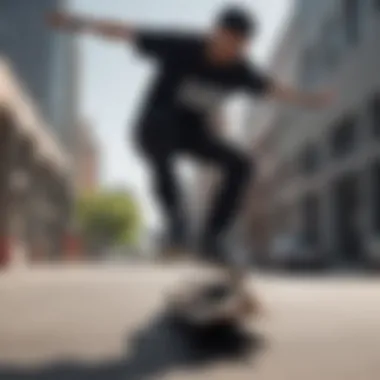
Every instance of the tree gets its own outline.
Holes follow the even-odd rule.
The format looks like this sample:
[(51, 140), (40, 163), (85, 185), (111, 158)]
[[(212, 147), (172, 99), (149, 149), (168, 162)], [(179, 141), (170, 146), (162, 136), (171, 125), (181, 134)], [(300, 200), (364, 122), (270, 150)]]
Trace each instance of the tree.
[(110, 192), (103, 192), (85, 195), (78, 200), (77, 207), (77, 218), (79, 225), (87, 244), (99, 247), (119, 245), (134, 245), (137, 241), (141, 224), (141, 213), (136, 199), (129, 192), (115, 191)]

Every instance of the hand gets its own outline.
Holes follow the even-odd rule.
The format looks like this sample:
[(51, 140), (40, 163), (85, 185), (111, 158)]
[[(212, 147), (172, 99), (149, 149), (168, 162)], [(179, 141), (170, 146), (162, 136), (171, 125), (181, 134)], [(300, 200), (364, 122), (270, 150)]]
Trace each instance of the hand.
[(272, 89), (272, 96), (276, 99), (287, 103), (305, 107), (319, 108), (328, 106), (332, 104), (336, 97), (336, 93), (331, 90), (326, 90), (314, 92), (310, 93), (310, 92), (301, 91), (297, 88), (286, 86), (280, 83), (275, 83)]

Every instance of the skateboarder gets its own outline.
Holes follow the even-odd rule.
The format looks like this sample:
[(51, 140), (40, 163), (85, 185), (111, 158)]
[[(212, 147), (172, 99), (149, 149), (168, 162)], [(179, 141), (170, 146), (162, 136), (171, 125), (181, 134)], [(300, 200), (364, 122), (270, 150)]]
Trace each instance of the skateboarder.
[(200, 251), (206, 256), (220, 260), (228, 256), (222, 239), (238, 210), (240, 201), (252, 172), (250, 159), (235, 148), (216, 136), (209, 125), (216, 110), (228, 96), (240, 92), (308, 107), (326, 107), (332, 99), (330, 91), (307, 93), (281, 84), (259, 70), (246, 57), (246, 49), (251, 39), (257, 32), (257, 21), (243, 9), (232, 6), (221, 11), (209, 33), (183, 33), (177, 30), (152, 30), (111, 20), (101, 20), (64, 14), (52, 14), (49, 19), (51, 26), (73, 32), (85, 32), (131, 44), (144, 56), (156, 60), (158, 71), (137, 123), (137, 141), (149, 163), (153, 173), (155, 190), (167, 218), (170, 239), (168, 243), (171, 248), (186, 249), (188, 243), (186, 216), (182, 206), (172, 159), (179, 154), (185, 154), (195, 159), (216, 165), (222, 170), (224, 180), (212, 208), (201, 238)]

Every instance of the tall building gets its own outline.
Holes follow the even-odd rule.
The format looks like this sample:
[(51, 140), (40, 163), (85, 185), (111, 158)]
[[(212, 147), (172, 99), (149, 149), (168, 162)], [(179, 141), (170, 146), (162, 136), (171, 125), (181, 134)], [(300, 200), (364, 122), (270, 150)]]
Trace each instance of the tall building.
[(22, 252), (28, 257), (59, 258), (62, 252), (64, 237), (70, 222), (70, 208), (72, 197), (72, 169), (68, 157), (76, 138), (75, 131), (77, 116), (78, 93), (77, 89), (78, 57), (76, 45), (71, 36), (55, 33), (50, 30), (46, 23), (46, 13), (65, 8), (66, 4), (64, 0), (43, 0), (33, 1), (11, 0), (0, 0), (0, 121), (2, 133), (2, 143), (0, 149), (1, 162), (0, 201), (2, 212), (0, 220), (0, 266), (14, 256), (14, 252)]
[(310, 110), (285, 108), (280, 111), (274, 125), (275, 131), (274, 145), (276, 185), (273, 190), (273, 209), (277, 233), (285, 228), (301, 235), (307, 243), (327, 254), (333, 263), (351, 262), (380, 261), (379, 235), (380, 231), (380, 138), (380, 53), (378, 40), (380, 35), (380, 1), (346, 0), (304, 0), (297, 2), (292, 27), (297, 32), (281, 45), (284, 51), (293, 49), (293, 60), (289, 61), (289, 71), (295, 75), (292, 79), (294, 83), (306, 90), (313, 91), (325, 86), (332, 87), (337, 91), (337, 100), (331, 107), (314, 111)]
[(45, 21), (47, 13), (65, 8), (66, 0), (42, 0), (34, 1), (12, 0), (0, 0), (0, 52), (10, 60), (13, 69), (18, 76), (44, 118), (54, 133), (65, 146), (73, 142), (73, 129), (76, 124), (77, 114), (77, 97), (78, 91), (77, 86), (78, 56), (76, 42), (72, 36), (55, 32), (50, 29)]
[(0, 268), (14, 261), (15, 257), (24, 259), (33, 258), (59, 257), (62, 249), (62, 238), (66, 229), (71, 196), (69, 173), (70, 168), (66, 153), (54, 138), (34, 105), (33, 99), (29, 97), (6, 59), (0, 58), (0, 129), (1, 133), (0, 156), (0, 207), (2, 211), (0, 218)]

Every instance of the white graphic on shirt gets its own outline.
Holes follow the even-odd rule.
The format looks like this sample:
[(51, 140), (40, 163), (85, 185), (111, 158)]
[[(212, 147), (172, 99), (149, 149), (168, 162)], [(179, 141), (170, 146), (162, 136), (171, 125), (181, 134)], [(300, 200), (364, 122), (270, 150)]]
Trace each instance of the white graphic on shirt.
[(189, 80), (181, 84), (183, 85), (179, 88), (178, 97), (178, 101), (183, 105), (198, 111), (205, 112), (212, 112), (216, 107), (220, 106), (224, 99), (226, 95), (225, 90), (208, 84), (203, 84), (198, 81)]

